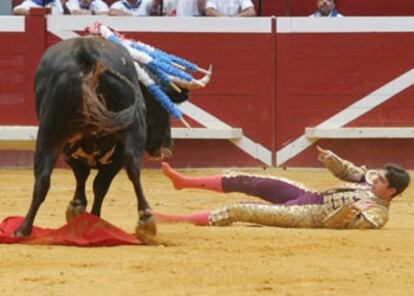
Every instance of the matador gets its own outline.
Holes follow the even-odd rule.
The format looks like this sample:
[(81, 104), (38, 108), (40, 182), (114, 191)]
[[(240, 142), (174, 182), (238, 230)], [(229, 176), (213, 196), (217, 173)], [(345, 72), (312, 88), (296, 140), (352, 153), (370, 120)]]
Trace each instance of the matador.
[(166, 163), (162, 164), (163, 172), (172, 182), (176, 189), (195, 188), (210, 190), (223, 193), (238, 192), (257, 197), (265, 202), (245, 202), (226, 205), (213, 210), (184, 215), (162, 213), (156, 212), (155, 216), (159, 221), (174, 222), (188, 222), (202, 226), (227, 226), (237, 222), (243, 222), (269, 226), (305, 228), (370, 229), (378, 229), (384, 226), (388, 220), (388, 211), (392, 199), (402, 193), (410, 183), (410, 177), (407, 171), (397, 164), (386, 164), (383, 169), (375, 170), (367, 170), (364, 166), (360, 167), (340, 157), (331, 151), (317, 147), (319, 154), (319, 159), (334, 176), (345, 182), (339, 186), (322, 191), (312, 190), (301, 184), (285, 178), (274, 176), (262, 176), (236, 172), (204, 177), (187, 177), (174, 170)]

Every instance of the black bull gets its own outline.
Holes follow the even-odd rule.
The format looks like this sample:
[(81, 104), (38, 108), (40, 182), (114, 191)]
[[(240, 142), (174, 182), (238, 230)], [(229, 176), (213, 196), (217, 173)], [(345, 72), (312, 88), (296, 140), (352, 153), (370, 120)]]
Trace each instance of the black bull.
[[(171, 146), (169, 113), (162, 108), (139, 82), (132, 58), (126, 50), (117, 45), (98, 37), (67, 39), (49, 48), (42, 58), (35, 77), (36, 108), (39, 121), (39, 127), (34, 159), (34, 167), (35, 181), (31, 205), (23, 223), (15, 234), (19, 236), (30, 235), (36, 214), (46, 196), (50, 186), (50, 177), (59, 155), (62, 151), (66, 162), (73, 170), (76, 180), (76, 190), (67, 211), (68, 219), (85, 210), (87, 203), (85, 191), (85, 184), (92, 168), (99, 170), (93, 182), (94, 199), (91, 212), (99, 217), (103, 200), (115, 175), (124, 167), (136, 193), (139, 218), (137, 230), (137, 234), (142, 233), (156, 234), (155, 223), (140, 183), (140, 161), (145, 149), (150, 156), (160, 157), (162, 150)], [(177, 103), (184, 101), (188, 98), (186, 90), (179, 94), (168, 86), (162, 89)]]

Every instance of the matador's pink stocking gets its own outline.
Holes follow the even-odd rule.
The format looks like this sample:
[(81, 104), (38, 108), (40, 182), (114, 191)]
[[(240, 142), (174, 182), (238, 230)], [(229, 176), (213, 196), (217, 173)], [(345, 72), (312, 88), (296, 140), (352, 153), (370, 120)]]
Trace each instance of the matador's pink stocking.
[(223, 192), (222, 185), (222, 175), (218, 175), (203, 177), (187, 177), (182, 175), (177, 172), (166, 163), (164, 161), (162, 164), (162, 168), (164, 175), (168, 177), (172, 182), (175, 189), (191, 188), (204, 189), (219, 192)]
[(193, 224), (199, 226), (208, 226), (209, 224), (209, 219), (210, 211), (205, 211), (203, 212), (202, 212), (184, 215), (176, 214), (169, 214), (165, 213), (153, 212), (154, 215), (156, 220), (162, 222), (171, 222), (169, 223), (185, 222)]

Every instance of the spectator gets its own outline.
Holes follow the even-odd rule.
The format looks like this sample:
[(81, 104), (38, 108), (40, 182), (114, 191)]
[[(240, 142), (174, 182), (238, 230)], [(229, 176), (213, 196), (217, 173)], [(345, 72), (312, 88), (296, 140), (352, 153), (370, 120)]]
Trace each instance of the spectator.
[(310, 16), (313, 17), (343, 17), (336, 9), (336, 0), (317, 0), (316, 4), (317, 6), (317, 10)]
[[(163, 0), (163, 15), (170, 16), (200, 16), (204, 14), (204, 9), (206, 4), (206, 0)], [(162, 0), (155, 0), (155, 4), (158, 8)], [(158, 12), (160, 10), (157, 8)]]
[(28, 15), (30, 11), (31, 8), (40, 8), (42, 7), (51, 8), (51, 12), (56, 15), (60, 15), (64, 14), (64, 9), (62, 3), (67, 2), (64, 0), (24, 0), (21, 4), (16, 6), (13, 10), (14, 15)]
[(110, 7), (109, 15), (116, 16), (149, 16), (154, 10), (155, 6), (154, 2), (157, 0), (121, 0), (113, 3)]
[(107, 4), (101, 0), (70, 0), (66, 2), (66, 6), (70, 13), (70, 14), (75, 15), (91, 15), (89, 14), (96, 15), (107, 15), (109, 12), (109, 8)]
[(207, 0), (205, 8), (205, 12), (206, 16), (226, 16), (241, 17), (256, 16), (256, 13), (254, 5), (251, 0)]

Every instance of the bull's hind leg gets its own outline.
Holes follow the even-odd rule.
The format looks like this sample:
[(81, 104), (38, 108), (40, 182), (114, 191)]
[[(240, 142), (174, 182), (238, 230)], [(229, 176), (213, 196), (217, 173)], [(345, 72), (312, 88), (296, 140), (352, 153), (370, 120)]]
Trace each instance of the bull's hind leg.
[(138, 224), (136, 228), (136, 236), (145, 243), (150, 244), (156, 243), (153, 238), (156, 233), (156, 227), (155, 220), (148, 203), (143, 192), (140, 180), (140, 162), (143, 151), (143, 141), (139, 137), (139, 131), (135, 131), (133, 132), (127, 133), (124, 144), (125, 144), (125, 165), (128, 176), (134, 187), (137, 198), (137, 203), (139, 218)]
[(51, 136), (46, 130), (39, 129), (38, 138), (36, 145), (36, 148), (34, 160), (34, 165), (35, 181), (31, 205), (22, 225), (15, 231), (15, 236), (27, 236), (31, 234), (33, 224), (37, 211), (44, 200), (50, 187), (50, 177), (59, 153), (60, 145), (56, 144), (51, 141)]
[(80, 160), (69, 158), (65, 160), (72, 169), (76, 180), (76, 188), (73, 199), (69, 204), (66, 211), (66, 220), (68, 221), (81, 214), (86, 212), (87, 200), (85, 191), (85, 187), (86, 181), (90, 173), (90, 168), (84, 163)]

